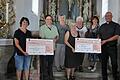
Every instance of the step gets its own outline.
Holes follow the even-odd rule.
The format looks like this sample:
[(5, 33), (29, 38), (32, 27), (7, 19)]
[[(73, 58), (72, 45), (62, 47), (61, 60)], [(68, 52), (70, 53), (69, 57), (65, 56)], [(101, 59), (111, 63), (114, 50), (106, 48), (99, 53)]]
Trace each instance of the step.
[[(76, 72), (75, 75), (77, 78), (84, 78), (88, 79), (86, 78), (92, 79), (96, 79), (101, 77), (101, 74), (99, 73), (93, 73), (83, 72), (79, 73), (81, 72)], [(65, 73), (63, 72), (54, 72), (54, 75), (56, 78), (65, 77)]]

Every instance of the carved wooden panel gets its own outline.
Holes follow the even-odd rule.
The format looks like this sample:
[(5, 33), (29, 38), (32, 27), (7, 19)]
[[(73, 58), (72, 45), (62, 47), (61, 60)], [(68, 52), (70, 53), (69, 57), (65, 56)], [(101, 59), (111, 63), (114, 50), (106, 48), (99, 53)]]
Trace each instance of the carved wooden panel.
[(14, 4), (14, 0), (0, 0), (0, 38), (7, 38), (11, 35), (8, 34), (10, 34), (9, 30), (10, 32), (10, 26), (14, 24), (15, 22), (15, 17)]

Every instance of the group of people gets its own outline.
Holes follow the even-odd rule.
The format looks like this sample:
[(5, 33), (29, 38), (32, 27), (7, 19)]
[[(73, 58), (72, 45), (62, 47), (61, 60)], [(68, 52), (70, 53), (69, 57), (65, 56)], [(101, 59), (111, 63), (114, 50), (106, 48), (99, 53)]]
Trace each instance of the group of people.
[[(54, 55), (40, 55), (40, 80), (54, 80), (53, 71), (53, 63), (58, 71), (59, 71), (64, 68), (65, 68), (66, 72), (66, 80), (75, 80), (75, 75), (74, 73), (76, 69), (80, 70), (81, 72), (85, 53), (76, 53), (75, 50), (75, 38), (99, 38), (101, 39), (102, 53), (99, 55), (95, 54), (97, 53), (89, 54), (88, 53), (88, 57), (93, 59), (88, 68), (89, 69), (93, 72), (96, 68), (96, 60), (97, 56), (100, 57), (102, 66), (102, 79), (104, 80), (108, 80), (107, 67), (108, 62), (108, 58), (110, 57), (112, 66), (112, 72), (114, 80), (119, 80), (118, 77), (117, 72), (118, 74), (117, 66), (118, 68), (117, 59), (117, 41), (119, 37), (120, 33), (120, 25), (112, 21), (112, 14), (111, 12), (107, 12), (105, 15), (105, 18), (106, 22), (100, 26), (99, 23), (99, 19), (97, 16), (93, 16), (93, 17), (91, 20), (91, 24), (88, 28), (83, 25), (83, 18), (80, 16), (79, 15), (76, 19), (76, 23), (72, 26), (70, 27), (66, 24), (64, 15), (60, 15), (59, 18), (59, 23), (56, 24), (58, 25), (53, 25), (52, 23), (53, 19), (51, 15), (46, 15), (45, 18), (45, 24), (40, 27), (39, 36), (42, 39), (52, 39), (55, 44), (54, 47)], [(19, 29), (16, 30), (14, 34), (15, 52), (15, 64), (16, 68), (17, 80), (21, 80), (21, 76), (22, 72), (24, 73), (23, 75), (25, 76), (25, 80), (29, 80), (29, 72), (31, 60), (31, 58), (26, 51), (26, 38), (32, 38), (31, 30), (30, 32), (27, 28), (29, 25), (30, 24), (28, 18), (24, 17), (22, 17), (22, 18), (20, 21), (20, 25)]]

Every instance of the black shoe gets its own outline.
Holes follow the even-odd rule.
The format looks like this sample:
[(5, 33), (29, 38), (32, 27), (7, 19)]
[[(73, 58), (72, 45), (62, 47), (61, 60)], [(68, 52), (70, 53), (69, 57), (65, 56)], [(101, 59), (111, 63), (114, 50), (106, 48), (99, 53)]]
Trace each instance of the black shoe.
[(74, 72), (77, 72), (77, 69), (75, 69)]
[(83, 67), (81, 65), (79, 68), (79, 72), (83, 72)]
[(66, 69), (62, 66), (60, 66), (61, 71), (62, 70), (64, 70)]
[(70, 76), (70, 80), (75, 80), (75, 76)]
[(66, 78), (66, 80), (71, 80), (67, 78)]
[(61, 72), (61, 68), (60, 67), (56, 67), (56, 70), (59, 72)]
[(52, 75), (52, 78), (50, 75), (49, 80), (55, 80), (55, 79)]

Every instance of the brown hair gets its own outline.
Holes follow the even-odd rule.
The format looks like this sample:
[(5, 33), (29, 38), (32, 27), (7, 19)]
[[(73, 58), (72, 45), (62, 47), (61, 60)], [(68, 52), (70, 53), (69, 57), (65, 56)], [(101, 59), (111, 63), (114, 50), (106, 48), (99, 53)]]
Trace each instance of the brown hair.
[(91, 19), (91, 24), (92, 26), (93, 22), (92, 23), (93, 19), (97, 19), (97, 23), (99, 24), (99, 20), (98, 16), (93, 16)]
[(20, 28), (22, 25), (22, 23), (24, 20), (27, 21), (28, 25), (30, 24), (29, 19), (26, 17), (22, 17), (20, 21)]

